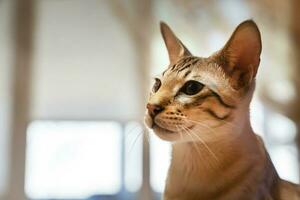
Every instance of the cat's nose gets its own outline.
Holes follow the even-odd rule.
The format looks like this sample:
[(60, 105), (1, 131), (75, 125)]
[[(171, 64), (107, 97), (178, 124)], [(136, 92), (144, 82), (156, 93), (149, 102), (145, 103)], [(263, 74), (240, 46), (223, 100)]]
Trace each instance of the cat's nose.
[(164, 110), (164, 108), (162, 106), (154, 104), (149, 104), (148, 102), (147, 106), (146, 106), (151, 117), (153, 118), (158, 114)]

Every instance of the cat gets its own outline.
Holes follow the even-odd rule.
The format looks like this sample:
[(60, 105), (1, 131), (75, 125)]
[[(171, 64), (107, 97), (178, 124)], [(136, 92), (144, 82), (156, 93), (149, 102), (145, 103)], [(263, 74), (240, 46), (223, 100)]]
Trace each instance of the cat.
[(160, 76), (156, 78), (146, 107), (145, 124), (154, 131), (157, 136), (172, 143), (172, 155), (163, 196), (163, 200), (293, 200), (300, 199), (300, 186), (280, 179), (271, 161), (261, 138), (253, 132), (249, 118), (249, 107), (255, 87), (255, 79), (260, 61), (260, 56), (262, 47), (260, 32), (254, 20), (247, 20), (239, 24), (223, 48), (206, 58), (193, 56), (185, 46), (176, 36), (167, 24), (161, 22), (160, 26), (162, 35), (168, 52), (170, 65)]

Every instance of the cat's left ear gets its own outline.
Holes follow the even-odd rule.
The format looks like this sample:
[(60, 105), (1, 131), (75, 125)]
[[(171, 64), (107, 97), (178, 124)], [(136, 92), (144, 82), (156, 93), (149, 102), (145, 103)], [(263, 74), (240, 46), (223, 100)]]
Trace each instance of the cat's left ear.
[(178, 60), (184, 56), (188, 56), (192, 54), (189, 51), (183, 44), (176, 36), (171, 29), (166, 23), (162, 22), (160, 22), (160, 27), (163, 38), (168, 51), (170, 63), (173, 64), (177, 62)]
[(229, 40), (224, 47), (219, 53), (218, 58), (220, 64), (228, 75), (231, 77), (233, 84), (234, 88), (238, 89), (249, 86), (255, 77), (257, 72), (260, 61), (260, 56), (262, 47), (261, 40), (261, 36), (258, 28), (255, 22), (251, 20), (248, 20), (241, 23), (235, 30)]

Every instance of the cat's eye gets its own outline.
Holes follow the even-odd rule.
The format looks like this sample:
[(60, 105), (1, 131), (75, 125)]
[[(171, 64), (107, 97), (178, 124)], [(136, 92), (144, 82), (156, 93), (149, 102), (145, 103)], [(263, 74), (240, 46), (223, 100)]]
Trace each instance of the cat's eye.
[(161, 83), (160, 79), (156, 78), (155, 77), (155, 82), (153, 86), (152, 90), (154, 93), (158, 91), (161, 85)]
[(181, 89), (180, 92), (182, 92), (188, 95), (194, 95), (201, 91), (203, 89), (204, 85), (201, 83), (197, 81), (191, 80), (189, 81), (187, 81)]

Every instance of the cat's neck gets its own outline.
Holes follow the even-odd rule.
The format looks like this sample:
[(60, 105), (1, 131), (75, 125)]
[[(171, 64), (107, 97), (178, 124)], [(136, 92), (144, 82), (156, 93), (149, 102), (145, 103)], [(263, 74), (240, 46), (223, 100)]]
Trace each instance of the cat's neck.
[[(260, 140), (252, 130), (249, 120), (246, 115), (245, 120), (241, 127), (228, 130), (225, 133), (219, 134), (220, 137), (218, 141), (208, 142), (204, 144), (202, 141), (196, 142), (174, 143), (172, 146), (172, 159), (166, 188), (170, 193), (175, 192), (174, 195), (179, 195), (178, 191), (190, 193), (193, 191), (188, 192), (189, 189), (197, 191), (201, 190), (200, 194), (212, 194), (216, 193), (211, 188), (226, 188), (238, 182), (242, 176), (251, 176), (249, 172), (253, 173), (252, 176), (259, 175), (265, 170), (265, 163), (268, 163), (266, 154), (263, 146)], [(247, 184), (254, 183), (255, 179), (252, 182), (247, 180)], [(230, 131), (236, 131), (234, 133)]]
[[(188, 167), (191, 165), (199, 165), (198, 167), (205, 169), (206, 167), (205, 173), (207, 173), (207, 170), (215, 171), (217, 168), (221, 169), (231, 164), (238, 159), (242, 159), (246, 157), (251, 157), (252, 154), (254, 158), (261, 153), (261, 147), (256, 135), (252, 130), (249, 122), (245, 121), (243, 127), (234, 128), (230, 129), (218, 130), (223, 132), (221, 133), (216, 132), (212, 134), (219, 138), (214, 141), (208, 142), (204, 140), (199, 141), (176, 143), (173, 144), (172, 160), (173, 164), (177, 166)], [(174, 164), (179, 161), (182, 164)], [(185, 163), (188, 166), (184, 166)]]

